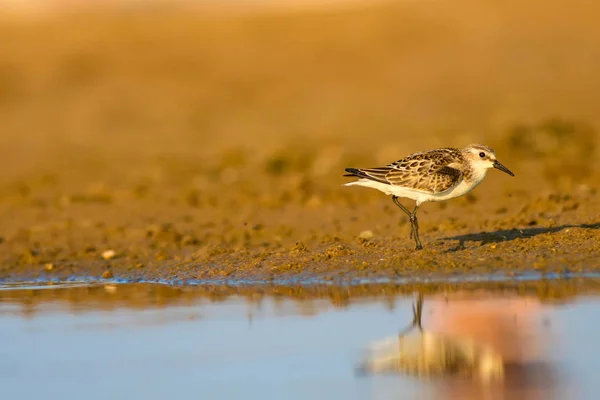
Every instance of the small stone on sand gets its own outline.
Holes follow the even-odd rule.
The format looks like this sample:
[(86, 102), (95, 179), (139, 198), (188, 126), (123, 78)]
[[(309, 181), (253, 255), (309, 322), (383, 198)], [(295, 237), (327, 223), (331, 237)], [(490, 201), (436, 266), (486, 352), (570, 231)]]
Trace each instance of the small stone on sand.
[(366, 231), (362, 231), (359, 235), (360, 240), (361, 239), (368, 240), (373, 238), (374, 236), (373, 232), (370, 230), (364, 230)]
[(116, 256), (116, 252), (113, 250), (107, 250), (103, 252), (102, 253), (101, 255), (103, 259), (108, 260), (112, 259)]

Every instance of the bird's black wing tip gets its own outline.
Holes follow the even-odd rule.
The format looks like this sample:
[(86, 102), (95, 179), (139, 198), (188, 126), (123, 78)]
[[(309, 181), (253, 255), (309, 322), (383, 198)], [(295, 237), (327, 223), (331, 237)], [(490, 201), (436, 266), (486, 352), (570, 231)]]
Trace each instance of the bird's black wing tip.
[(367, 172), (364, 172), (367, 170), (363, 170), (355, 168), (345, 168), (345, 171), (349, 173), (350, 174), (346, 174), (343, 176), (350, 177), (356, 177), (364, 179), (367, 179), (375, 181), (386, 184), (390, 183), (384, 178), (376, 176)]

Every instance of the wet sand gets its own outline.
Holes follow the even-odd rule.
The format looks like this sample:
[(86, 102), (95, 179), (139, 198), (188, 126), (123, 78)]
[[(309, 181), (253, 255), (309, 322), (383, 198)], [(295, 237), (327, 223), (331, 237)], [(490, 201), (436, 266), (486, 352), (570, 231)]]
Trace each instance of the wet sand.
[[(576, 12), (565, 2), (539, 2), (534, 25), (525, 6), (459, 3), (377, 5), (344, 11), (214, 17), (183, 12), (100, 14), (36, 20), (6, 20), (0, 26), (0, 107), (0, 159), (0, 278), (5, 280), (62, 279), (75, 276), (135, 280), (272, 281), (317, 280), (339, 282), (381, 278), (396, 279), (492, 274), (515, 275), (532, 272), (560, 274), (600, 271), (600, 172), (597, 163), (599, 72), (593, 67), (600, 43), (592, 2), (582, 2)], [(444, 146), (460, 147), (479, 141), (494, 147), (500, 161), (516, 174), (514, 178), (494, 170), (470, 196), (420, 207), (420, 229), (424, 250), (415, 253), (406, 217), (385, 195), (365, 188), (345, 187), (344, 167), (371, 167), (393, 161), (415, 151)], [(577, 14), (558, 33), (554, 22), (567, 9)]]

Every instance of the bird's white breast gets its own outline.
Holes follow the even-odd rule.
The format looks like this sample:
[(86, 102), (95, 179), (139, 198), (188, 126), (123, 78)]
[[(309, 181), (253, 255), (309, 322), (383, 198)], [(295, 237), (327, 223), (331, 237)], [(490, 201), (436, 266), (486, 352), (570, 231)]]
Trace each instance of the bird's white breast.
[(458, 184), (443, 192), (433, 195), (432, 199), (425, 201), (441, 201), (450, 199), (458, 197), (470, 192), (478, 186), (482, 182), (486, 175), (487, 171), (485, 169), (480, 171), (476, 171), (468, 182), (464, 177)]

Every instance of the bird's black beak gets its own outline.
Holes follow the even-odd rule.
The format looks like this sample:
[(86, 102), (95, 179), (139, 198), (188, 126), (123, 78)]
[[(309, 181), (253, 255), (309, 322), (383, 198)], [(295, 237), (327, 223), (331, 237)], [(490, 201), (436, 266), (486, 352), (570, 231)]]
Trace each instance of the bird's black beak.
[(514, 173), (513, 173), (507, 168), (498, 161), (496, 160), (494, 160), (493, 167), (510, 175), (510, 176), (514, 176)]

